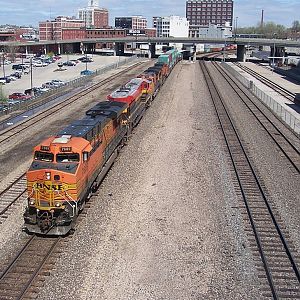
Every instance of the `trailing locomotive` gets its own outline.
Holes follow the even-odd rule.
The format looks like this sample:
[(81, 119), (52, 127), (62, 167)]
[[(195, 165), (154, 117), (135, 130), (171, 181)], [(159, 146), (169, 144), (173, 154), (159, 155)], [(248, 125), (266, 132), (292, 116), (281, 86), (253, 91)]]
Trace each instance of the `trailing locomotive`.
[(84, 207), (92, 192), (96, 190), (113, 163), (118, 154), (119, 149), (123, 146), (124, 141), (128, 139), (134, 126), (136, 126), (174, 66), (182, 58), (178, 52), (170, 49), (171, 53), (166, 53), (168, 60), (164, 58), (138, 76), (107, 96), (107, 100), (99, 103), (87, 111), (83, 119), (77, 120), (62, 130), (57, 135), (48, 138), (35, 147), (33, 161), (27, 173), (28, 204), (24, 213), (24, 227), (27, 232), (49, 235), (65, 235), (73, 228), (79, 213)]

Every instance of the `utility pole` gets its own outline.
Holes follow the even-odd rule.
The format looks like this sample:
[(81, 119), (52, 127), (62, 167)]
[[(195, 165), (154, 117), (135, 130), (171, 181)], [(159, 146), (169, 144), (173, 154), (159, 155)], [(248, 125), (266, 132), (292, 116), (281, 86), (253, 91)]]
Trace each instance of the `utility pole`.
[(5, 56), (3, 51), (2, 54), (2, 58), (3, 72), (3, 76), (6, 77), (5, 70), (5, 66), (4, 61), (5, 63)]
[(33, 74), (32, 70), (33, 72), (32, 63), (32, 56), (30, 59), (30, 80), (31, 92), (32, 94), (33, 84)]

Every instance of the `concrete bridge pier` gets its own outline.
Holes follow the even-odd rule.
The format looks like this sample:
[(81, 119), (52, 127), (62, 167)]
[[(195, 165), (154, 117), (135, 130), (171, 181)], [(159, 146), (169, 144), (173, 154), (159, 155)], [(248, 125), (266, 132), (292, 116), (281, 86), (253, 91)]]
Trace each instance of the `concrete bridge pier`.
[(245, 45), (237, 45), (237, 61), (244, 62), (245, 62), (245, 54), (246, 52)]
[[(284, 64), (285, 56), (285, 47), (280, 46), (275, 46), (275, 49), (274, 46), (275, 45), (271, 46), (270, 47), (271, 51), (270, 52), (270, 57), (275, 57), (274, 60), (274, 62), (277, 63), (280, 61), (283, 65)], [(272, 60), (273, 62), (273, 59), (271, 59)]]
[(116, 42), (115, 44), (114, 42), (114, 56), (124, 56), (124, 54), (125, 44), (120, 42)]
[(156, 45), (155, 43), (149, 43), (148, 58), (153, 58), (155, 57)]
[(80, 44), (80, 51), (83, 56), (84, 53), (84, 45), (82, 41)]

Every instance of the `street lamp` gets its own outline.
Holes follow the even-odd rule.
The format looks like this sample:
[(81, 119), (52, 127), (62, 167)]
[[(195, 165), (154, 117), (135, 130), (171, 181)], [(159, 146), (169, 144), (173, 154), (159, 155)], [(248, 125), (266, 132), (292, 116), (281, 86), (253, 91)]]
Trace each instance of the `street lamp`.
[(3, 76), (6, 77), (5, 70), (5, 55), (3, 50), (2, 54), (2, 58), (3, 70)]
[[(33, 74), (32, 70), (33, 72), (32, 63), (32, 56), (30, 59), (30, 80), (31, 92), (32, 94), (33, 84)], [(23, 70), (23, 65), (22, 68)]]
[(237, 37), (238, 21), (238, 17), (235, 17), (235, 37)]
[(273, 46), (274, 44), (273, 49), (273, 53), (272, 66), (272, 70), (274, 70), (275, 64), (275, 58), (276, 50), (275, 46), (276, 48), (275, 43), (275, 38), (277, 35), (277, 33), (273, 33)]

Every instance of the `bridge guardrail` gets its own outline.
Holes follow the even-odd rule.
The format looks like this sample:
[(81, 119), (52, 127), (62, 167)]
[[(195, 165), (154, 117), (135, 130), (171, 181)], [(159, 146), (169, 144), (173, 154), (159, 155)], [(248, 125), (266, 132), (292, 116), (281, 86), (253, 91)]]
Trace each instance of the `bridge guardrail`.
[(137, 56), (132, 56), (121, 61), (116, 62), (97, 69), (90, 75), (82, 75), (75, 78), (71, 80), (65, 82), (63, 86), (51, 89), (47, 92), (33, 97), (28, 100), (24, 101), (20, 101), (19, 103), (7, 106), (5, 110), (0, 110), (0, 117), (8, 114), (15, 111), (22, 110), (32, 110), (49, 102), (50, 102), (66, 93), (66, 92), (83, 85), (89, 81), (92, 78), (98, 75), (100, 75), (117, 68), (137, 59)]
[(257, 87), (253, 82), (244, 77), (237, 71), (228, 64), (223, 62), (222, 63), (222, 67), (223, 67), (232, 75), (237, 79), (246, 87), (259, 99), (270, 109), (281, 119), (294, 131), (298, 134), (300, 134), (300, 120), (299, 120), (294, 116), (284, 107), (270, 96)]

